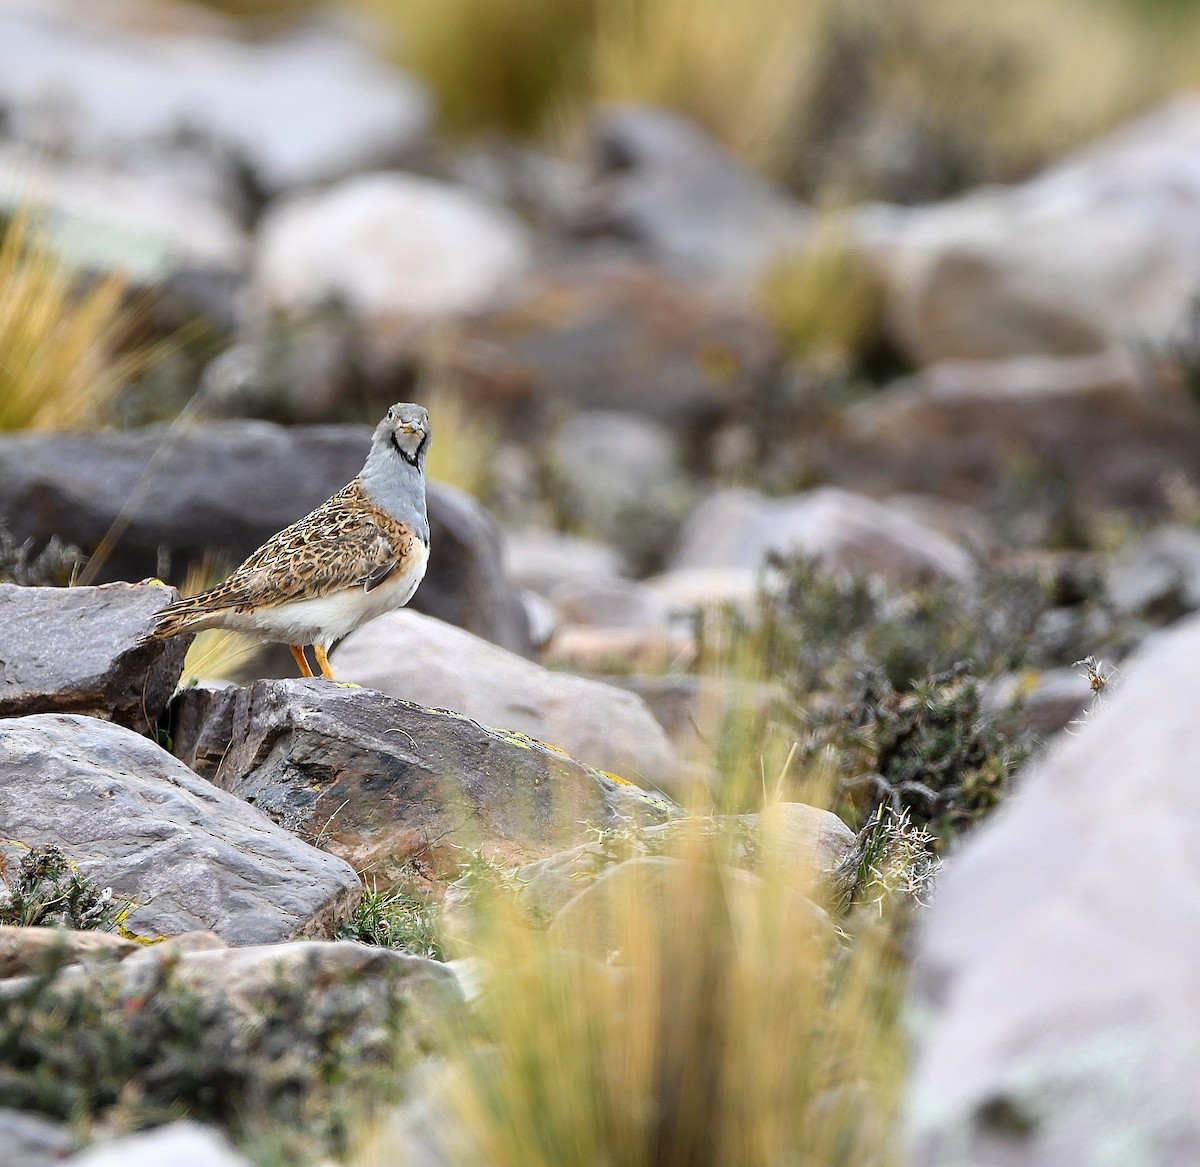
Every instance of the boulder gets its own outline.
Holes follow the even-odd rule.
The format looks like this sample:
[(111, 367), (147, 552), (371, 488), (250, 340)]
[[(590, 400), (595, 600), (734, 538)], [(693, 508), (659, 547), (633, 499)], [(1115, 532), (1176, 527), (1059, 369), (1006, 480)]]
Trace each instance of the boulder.
[(559, 585), (579, 581), (600, 583), (624, 577), (626, 573), (625, 565), (618, 553), (606, 544), (546, 529), (529, 528), (517, 531), (506, 531), (504, 563), (507, 574), (518, 585), (546, 597), (550, 596)]
[(297, 29), (280, 36), (251, 40), (200, 27), (173, 32), (138, 30), (105, 18), (113, 6), (52, 1), (34, 5), (6, 0), (0, 7), (0, 104), (6, 111), (6, 133), (38, 154), (52, 154), (118, 165), (137, 158), (207, 157), (241, 169), (256, 187), (268, 194), (325, 181), (397, 159), (422, 140), (431, 120), (431, 105), (424, 91), (331, 23)]
[(776, 381), (777, 343), (768, 324), (743, 299), (726, 297), (700, 282), (675, 279), (646, 263), (608, 258), (548, 265), (526, 279), (508, 304), (475, 316), (458, 326), (455, 344), (445, 346), (446, 369), (464, 393), (523, 418), (558, 418), (564, 403), (581, 409), (637, 412), (664, 423), (685, 443), (691, 462), (712, 462), (713, 434), (724, 422), (749, 410)]
[(1194, 776), (1200, 766), (1194, 695), (1195, 664), (1200, 647), (1200, 620), (1191, 618), (1154, 638), (1123, 670), (1119, 684), (1077, 734), (1063, 735), (1019, 782), (1009, 801), (947, 860), (931, 910), (923, 919), (914, 966), (919, 1045), (908, 1104), (909, 1161), (917, 1167), (957, 1164), (1093, 1167), (1118, 1160), (1184, 1167), (1200, 1160), (1200, 1118), (1194, 1104), (1194, 1078), (1200, 1063), (1200, 1001), (1195, 992), (1200, 876), (1200, 809), (1194, 796)]
[(546, 669), (446, 623), (411, 612), (392, 612), (347, 637), (330, 658), (338, 680), (354, 682), (408, 701), (451, 710), (484, 724), (524, 734), (562, 750), (586, 764), (655, 788), (671, 782), (677, 762), (665, 734), (638, 697), (598, 682)]
[(168, 1163), (175, 1167), (253, 1167), (252, 1161), (239, 1153), (222, 1133), (215, 1129), (190, 1120), (179, 1120), (157, 1128), (98, 1142), (68, 1160), (67, 1167), (159, 1167)]
[(42, 714), (0, 721), (0, 851), (11, 865), (20, 855), (20, 846), (57, 845), (85, 876), (112, 889), (115, 902), (133, 901), (126, 927), (146, 937), (209, 929), (234, 945), (283, 941), (299, 935), (328, 935), (337, 920), (352, 909), (361, 890), (356, 874), (346, 863), (299, 840), (258, 811), (201, 779), (159, 746), (125, 728), (75, 714)]
[(1066, 491), (1070, 501), (1081, 506), (1164, 511), (1163, 477), (1170, 471), (1181, 471), (1193, 480), (1200, 479), (1200, 427), (1195, 409), (1182, 399), (1145, 388), (1131, 363), (1117, 354), (1067, 359), (1034, 357), (992, 362), (953, 362), (931, 367), (915, 377), (902, 380), (847, 411), (815, 457), (821, 473), (833, 481), (876, 495), (914, 491), (971, 503), (986, 509), (1011, 496), (1041, 488), (1052, 503)]
[(1200, 531), (1178, 523), (1170, 523), (1157, 528), (1124, 549), (1107, 568), (1105, 581), (1108, 598), (1116, 610), (1126, 615), (1139, 614), (1153, 615), (1170, 620), (1200, 607)]
[(313, 839), (361, 869), (393, 874), (415, 857), (452, 870), (474, 848), (509, 863), (547, 854), (627, 817), (659, 819), (669, 813), (668, 803), (626, 782), (587, 768), (558, 750), (512, 731), (488, 729), (458, 714), (429, 709), (376, 692), (313, 681), (260, 681), (247, 688), (195, 689), (180, 695), (174, 742), (175, 753), (221, 789), (245, 799), (289, 829)]
[[(95, 567), (97, 579), (138, 579), (154, 575), (181, 580), (188, 566), (199, 566), (213, 553), (231, 568), (269, 537), (325, 500), (359, 472), (369, 447), (370, 430), (362, 426), (282, 427), (263, 422), (232, 421), (190, 426), (152, 426), (126, 432), (0, 435), (0, 512), (15, 539), (42, 543), (55, 533), (91, 553), (111, 530), (119, 534), (109, 556)], [(528, 631), (519, 595), (504, 577), (499, 533), (492, 519), (469, 496), (432, 482), (428, 494), (433, 552), (428, 573), (413, 601), (416, 608), (452, 621), (518, 652), (528, 650)]]
[(983, 709), (990, 713), (1006, 713), (1015, 707), (1016, 724), (1042, 738), (1046, 738), (1078, 722), (1085, 716), (1096, 696), (1083, 669), (1053, 668), (1032, 675), (1010, 674), (997, 678), (986, 686), (983, 697)]
[(776, 500), (745, 489), (722, 490), (701, 504), (686, 523), (670, 565), (675, 571), (713, 568), (762, 570), (770, 554), (803, 554), (827, 571), (878, 575), (894, 583), (909, 584), (933, 578), (945, 578), (965, 582), (974, 579), (975, 569), (971, 557), (951, 540), (899, 510), (873, 500), (835, 488), (823, 488)]
[(888, 314), (892, 336), (918, 366), (955, 359), (987, 360), (1031, 354), (1070, 356), (1099, 352), (1114, 343), (1162, 344), (1183, 324), (1200, 278), (1200, 176), (1194, 162), (1200, 143), (1200, 95), (1182, 96), (1022, 185), (1010, 188), (989, 187), (948, 202), (914, 209), (873, 208), (859, 215), (859, 232), (865, 246), (879, 261), (887, 288)]
[(773, 187), (726, 152), (695, 123), (675, 112), (647, 106), (617, 105), (598, 112), (591, 126), (593, 178), (574, 226), (580, 234), (611, 236), (637, 245), (658, 265), (685, 278), (715, 278), (736, 287), (747, 286), (782, 248), (797, 246), (807, 235), (811, 213), (784, 191)]
[(97, 587), (48, 588), (0, 584), (0, 718), (47, 712), (72, 712), (108, 720), (150, 734), (180, 679), (190, 635), (154, 643), (141, 643), (151, 626), (151, 617), (178, 596), (173, 588), (116, 583)]
[(530, 243), (523, 225), (508, 212), (457, 186), (398, 172), (357, 176), (329, 189), (299, 194), (272, 204), (263, 218), (258, 234), (252, 297), (262, 311), (308, 312), (331, 300), (341, 302), (364, 324), (366, 337), (387, 352), (399, 324), (430, 322), (475, 311), (490, 304), (525, 272), (531, 261)]
[(683, 470), (677, 440), (667, 427), (656, 420), (625, 411), (583, 411), (565, 421), (550, 442), (545, 469), (556, 505), (568, 526), (588, 532), (617, 548), (636, 569), (659, 565), (664, 548), (671, 543), (693, 500), (694, 487)]
[(63, 959), (71, 964), (97, 959), (121, 959), (141, 949), (137, 942), (123, 938), (117, 934), (97, 931), (83, 931), (54, 927), (0, 925), (0, 980), (39, 971), (51, 959)]
[(6, 1167), (60, 1167), (76, 1146), (76, 1139), (66, 1125), (38, 1115), (2, 1108), (0, 1112), (0, 1146), (3, 1150)]

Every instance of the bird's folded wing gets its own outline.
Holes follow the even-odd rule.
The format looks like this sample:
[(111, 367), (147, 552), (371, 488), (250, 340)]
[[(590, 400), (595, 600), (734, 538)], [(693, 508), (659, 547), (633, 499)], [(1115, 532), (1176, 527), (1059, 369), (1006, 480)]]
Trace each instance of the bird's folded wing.
[(301, 520), (272, 537), (222, 583), (194, 598), (207, 610), (218, 608), (242, 609), (318, 597), (356, 586), (373, 587), (402, 566), (416, 539), (407, 527), (373, 508), (346, 505), (345, 490)]

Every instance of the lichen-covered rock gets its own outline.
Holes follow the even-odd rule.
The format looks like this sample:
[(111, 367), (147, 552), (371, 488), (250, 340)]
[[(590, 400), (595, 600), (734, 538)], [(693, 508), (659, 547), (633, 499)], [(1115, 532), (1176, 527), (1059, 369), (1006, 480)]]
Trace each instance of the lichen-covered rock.
[(346, 858), (359, 869), (388, 870), (419, 856), (453, 869), (474, 848), (509, 862), (539, 857), (584, 839), (591, 827), (608, 827), (625, 818), (662, 819), (670, 809), (664, 800), (584, 766), (555, 749), (515, 733), (489, 729), (456, 714), (430, 709), (368, 690), (342, 687), (321, 681), (260, 681), (247, 688), (198, 689), (182, 694), (176, 710), (175, 753), (219, 787), (245, 799), (289, 828)]
[(0, 718), (47, 712), (70, 712), (110, 720), (145, 733), (150, 732), (178, 683), (191, 636), (150, 643), (141, 642), (151, 627), (151, 617), (178, 596), (173, 588), (117, 583), (98, 587), (38, 588), (0, 584)]
[(1007, 804), (948, 859), (921, 931), (914, 965), (920, 1042), (909, 1095), (910, 1162), (919, 1167), (1001, 1163), (1035, 1167), (1098, 1167), (1115, 1161), (1186, 1167), (1200, 1161), (1200, 1117), (1195, 1106), (1196, 1073), (1200, 1067), (1200, 1000), (1195, 992), (1200, 914), (1200, 806), (1194, 794), (1200, 753), (1196, 724), (1195, 680), (1200, 620), (1193, 618), (1158, 636), (1123, 668), (1115, 689), (1077, 734), (1063, 735), (1023, 779)]
[(304, 843), (259, 812), (201, 779), (155, 743), (119, 726), (79, 715), (47, 714), (0, 720), (0, 851), (11, 867), (26, 847), (55, 843), (93, 882), (112, 888), (116, 902), (134, 901), (126, 926), (143, 937), (210, 929), (229, 942), (242, 945), (281, 941), (300, 935), (328, 935), (336, 921), (352, 910), (361, 889), (355, 872), (341, 860)]
[(544, 668), (448, 624), (411, 612), (392, 612), (350, 635), (334, 653), (330, 661), (339, 680), (357, 683), (401, 699), (455, 711), (484, 724), (529, 735), (566, 752), (583, 763), (654, 788), (670, 785), (678, 764), (669, 740), (639, 697), (600, 682)]

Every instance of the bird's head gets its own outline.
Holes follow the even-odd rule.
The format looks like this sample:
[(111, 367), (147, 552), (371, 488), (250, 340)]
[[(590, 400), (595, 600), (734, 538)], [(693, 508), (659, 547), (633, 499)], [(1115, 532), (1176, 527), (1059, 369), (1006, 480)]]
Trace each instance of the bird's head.
[(430, 421), (426, 409), (419, 405), (411, 403), (399, 403), (392, 406), (376, 429), (373, 439), (373, 450), (387, 451), (423, 473), (426, 455), (431, 437)]

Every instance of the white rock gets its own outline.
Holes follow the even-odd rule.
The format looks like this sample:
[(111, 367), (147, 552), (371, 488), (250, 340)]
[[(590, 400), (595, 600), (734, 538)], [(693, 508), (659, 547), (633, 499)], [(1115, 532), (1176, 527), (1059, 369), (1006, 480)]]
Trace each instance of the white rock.
[(219, 1131), (186, 1119), (152, 1130), (98, 1143), (69, 1159), (69, 1167), (162, 1167), (165, 1163), (175, 1167), (252, 1167), (251, 1161), (239, 1154)]
[(273, 205), (265, 215), (259, 233), (254, 287), (261, 306), (304, 311), (332, 297), (344, 301), (351, 310), (366, 321), (430, 320), (482, 308), (525, 271), (531, 258), (527, 232), (513, 216), (460, 188), (412, 175), (382, 172), (350, 179), (328, 190), (294, 196)]
[(827, 570), (879, 575), (893, 582), (907, 583), (935, 576), (969, 582), (976, 572), (970, 556), (952, 541), (906, 514), (870, 499), (834, 488), (824, 488), (776, 500), (748, 490), (731, 489), (718, 492), (701, 505), (686, 523), (671, 564), (674, 569), (723, 568), (762, 569), (770, 553), (802, 554)]
[(239, 160), (268, 193), (325, 180), (390, 161), (423, 135), (432, 116), (429, 101), (418, 84), (396, 72), (334, 26), (308, 28), (272, 40), (248, 41), (207, 34), (157, 35), (111, 23), (86, 0), (47, 0), (39, 5), (4, 0), (0, 5), (0, 106), (6, 110), (8, 135), (41, 151), (124, 166), (132, 155), (205, 151)]
[(330, 658), (337, 678), (427, 706), (454, 710), (486, 725), (520, 732), (562, 749), (579, 761), (651, 787), (670, 781), (677, 763), (665, 733), (639, 697), (601, 683), (549, 670), (440, 621), (408, 611), (396, 611), (349, 635)]
[(920, 938), (916, 961), (921, 1041), (909, 1101), (910, 1162), (918, 1167), (1001, 1162), (1041, 1167), (1135, 1162), (1184, 1167), (1200, 1162), (1200, 1114), (1195, 1107), (1195, 1085), (1200, 1067), (1200, 848), (1200, 804), (1194, 792), (1200, 757), (1195, 698), (1200, 619), (1191, 618), (1155, 639), (1123, 668), (1121, 684), (1076, 734), (1061, 736), (996, 815), (948, 860)]
[(946, 359), (988, 359), (1035, 353), (1068, 356), (1101, 351), (1113, 342), (1163, 342), (1181, 325), (1200, 278), (1200, 94), (1177, 99), (1020, 187), (983, 189), (953, 201), (918, 209), (870, 208), (858, 216), (859, 237), (880, 262), (888, 289), (888, 312), (894, 336), (918, 365)]

